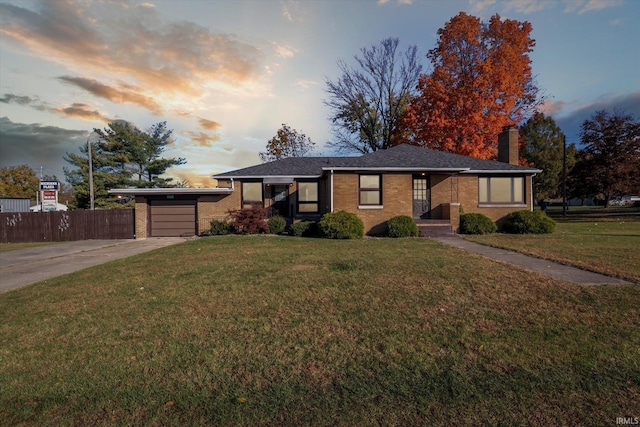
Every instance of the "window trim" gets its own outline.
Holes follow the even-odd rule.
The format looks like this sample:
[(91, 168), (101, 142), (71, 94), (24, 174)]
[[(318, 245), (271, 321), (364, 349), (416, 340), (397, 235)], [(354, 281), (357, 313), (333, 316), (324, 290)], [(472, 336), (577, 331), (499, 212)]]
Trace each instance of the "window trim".
[[(242, 209), (250, 209), (254, 207), (259, 204), (262, 207), (264, 207), (264, 184), (260, 181), (243, 181), (242, 184), (241, 205)], [(245, 184), (260, 184), (260, 194), (261, 200), (258, 200), (246, 202), (245, 199)]]
[[(478, 176), (478, 205), (484, 207), (509, 207), (513, 206), (520, 207), (526, 206), (526, 176), (513, 175), (511, 176)], [(495, 201), (491, 200), (491, 179), (510, 179), (510, 201)], [(515, 200), (515, 179), (522, 179), (522, 200)], [(481, 179), (487, 179), (486, 194), (487, 201), (481, 201)]]
[[(320, 213), (320, 186), (318, 181), (298, 181), (297, 186), (297, 214), (302, 215), (314, 215)], [(300, 184), (315, 184), (316, 188), (316, 200), (301, 200), (300, 194)], [(301, 211), (300, 206), (302, 205), (316, 205), (316, 211)]]
[[(358, 174), (358, 205), (359, 209), (374, 209), (383, 207), (382, 174)], [(361, 178), (365, 176), (372, 177), (378, 177), (378, 187), (373, 188), (363, 187), (361, 185)], [(379, 201), (378, 203), (362, 203), (362, 194), (365, 192), (377, 192)]]

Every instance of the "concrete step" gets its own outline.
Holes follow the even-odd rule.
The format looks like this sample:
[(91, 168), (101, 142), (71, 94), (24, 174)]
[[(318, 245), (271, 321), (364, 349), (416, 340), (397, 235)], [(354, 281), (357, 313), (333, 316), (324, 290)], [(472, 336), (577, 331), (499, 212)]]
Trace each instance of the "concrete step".
[(439, 237), (454, 236), (455, 234), (453, 230), (449, 220), (416, 220), (419, 230), (419, 236), (428, 238)]

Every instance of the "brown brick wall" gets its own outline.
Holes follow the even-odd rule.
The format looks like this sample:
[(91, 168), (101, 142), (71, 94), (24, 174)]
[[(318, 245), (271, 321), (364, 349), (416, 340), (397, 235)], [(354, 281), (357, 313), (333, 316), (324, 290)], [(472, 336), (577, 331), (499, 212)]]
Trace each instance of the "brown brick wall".
[(142, 196), (135, 196), (135, 230), (136, 238), (144, 238), (148, 237), (148, 206), (146, 198)]
[(478, 201), (478, 177), (474, 175), (467, 176), (462, 174), (458, 180), (459, 199), (461, 206), (465, 213), (482, 213), (500, 225), (505, 216), (515, 211), (531, 209), (531, 176), (525, 177), (525, 205), (491, 206), (479, 206)]
[(445, 217), (443, 209), (443, 204), (447, 204), (451, 202), (451, 178), (446, 175), (430, 175), (431, 195), (430, 204), (431, 202), (430, 219), (444, 219)]
[(237, 184), (234, 192), (230, 194), (216, 195), (210, 195), (200, 196), (198, 199), (197, 209), (198, 221), (198, 230), (200, 233), (210, 230), (210, 222), (213, 220), (226, 220), (228, 211), (242, 208), (241, 207), (241, 189), (240, 191)]
[(363, 220), (366, 234), (379, 234), (384, 232), (386, 220), (398, 215), (412, 215), (412, 174), (396, 174), (388, 173), (382, 175), (382, 198), (383, 204), (381, 208), (364, 208), (358, 206), (359, 198), (359, 175), (355, 173), (334, 173), (334, 211), (343, 210), (354, 213)]

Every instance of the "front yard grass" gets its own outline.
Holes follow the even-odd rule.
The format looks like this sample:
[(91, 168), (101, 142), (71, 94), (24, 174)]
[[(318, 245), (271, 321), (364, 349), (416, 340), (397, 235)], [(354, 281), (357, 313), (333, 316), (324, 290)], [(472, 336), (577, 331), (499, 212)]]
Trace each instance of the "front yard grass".
[(505, 249), (509, 249), (547, 259), (631, 281), (640, 284), (640, 215), (574, 214), (566, 217), (554, 216), (553, 219), (557, 221), (556, 232), (545, 235), (526, 235), (496, 234), (477, 236), (466, 236), (469, 240)]
[(371, 239), (348, 241), (278, 237), (224, 236), (191, 241), (50, 280), (0, 295), (0, 420), (10, 426), (51, 425), (292, 425), (483, 425), (614, 425), (617, 417), (640, 417), (640, 289), (636, 286), (581, 287), (523, 271), (425, 239)]

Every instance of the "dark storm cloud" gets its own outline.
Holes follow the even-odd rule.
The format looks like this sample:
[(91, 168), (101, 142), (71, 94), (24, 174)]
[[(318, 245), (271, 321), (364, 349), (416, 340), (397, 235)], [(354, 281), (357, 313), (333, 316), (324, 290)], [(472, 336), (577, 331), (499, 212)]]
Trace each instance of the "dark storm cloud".
[(555, 121), (567, 137), (567, 142), (579, 142), (581, 125), (587, 120), (591, 118), (596, 111), (605, 110), (612, 112), (617, 109), (634, 116), (637, 120), (640, 119), (640, 92), (635, 92), (625, 95), (610, 97), (603, 97), (596, 102), (572, 111), (567, 115), (559, 117)]
[(63, 157), (67, 152), (74, 153), (78, 152), (78, 148), (85, 142), (90, 132), (60, 128), (55, 126), (43, 126), (38, 123), (19, 123), (11, 121), (8, 117), (0, 117), (0, 167), (28, 164), (33, 167), (43, 165), (49, 169), (61, 174), (62, 168), (65, 164)]

